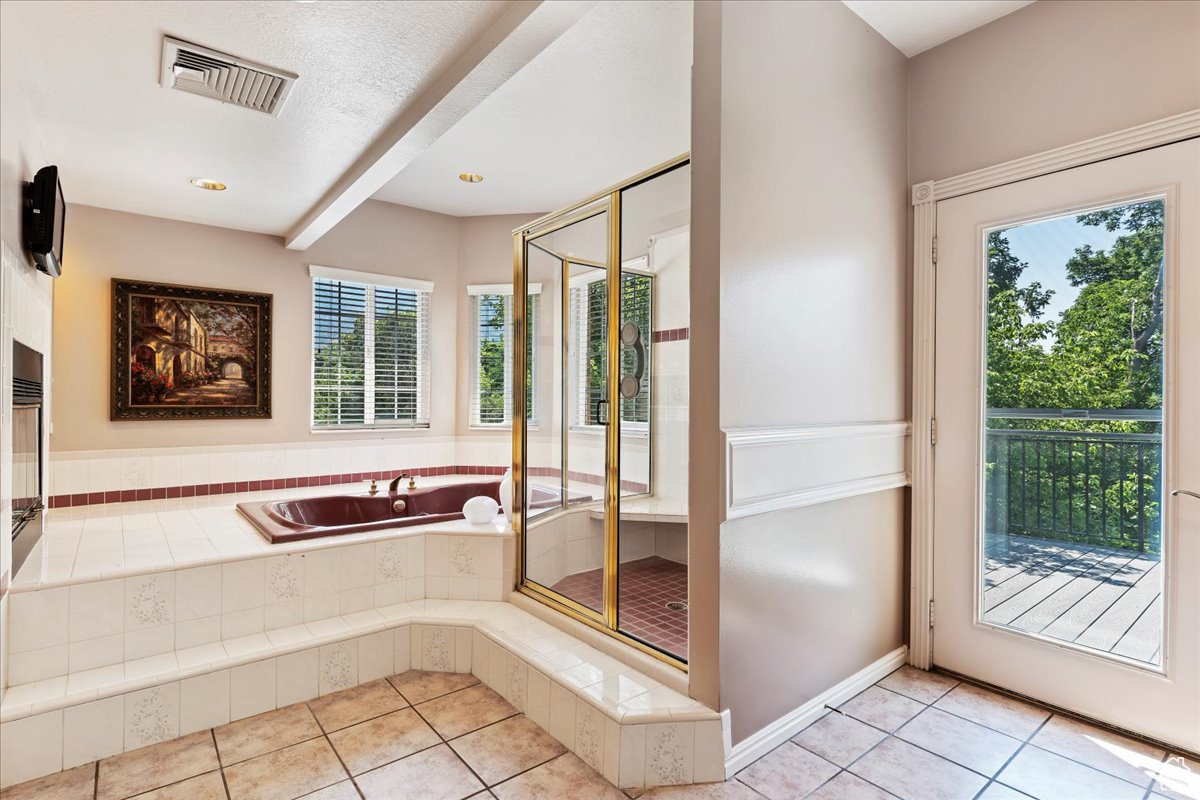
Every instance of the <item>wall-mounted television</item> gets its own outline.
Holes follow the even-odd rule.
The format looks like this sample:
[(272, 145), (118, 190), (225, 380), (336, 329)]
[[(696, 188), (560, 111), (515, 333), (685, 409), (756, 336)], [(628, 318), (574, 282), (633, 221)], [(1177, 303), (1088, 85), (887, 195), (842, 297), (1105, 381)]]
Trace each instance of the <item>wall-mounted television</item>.
[(25, 184), (25, 234), (26, 244), (40, 270), (54, 277), (60, 276), (62, 272), (63, 242), (65, 223), (65, 203), (56, 165), (40, 168), (33, 181)]

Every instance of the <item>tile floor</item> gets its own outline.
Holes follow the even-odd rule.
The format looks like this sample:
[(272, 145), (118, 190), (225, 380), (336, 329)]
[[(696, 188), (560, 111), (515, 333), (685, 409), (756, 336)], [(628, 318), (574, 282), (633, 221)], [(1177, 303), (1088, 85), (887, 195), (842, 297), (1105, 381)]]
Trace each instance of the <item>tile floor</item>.
[[(673, 610), (666, 608), (669, 602), (687, 602), (687, 565), (655, 556), (620, 564), (620, 628), (627, 633), (686, 660), (688, 655), (687, 636), (687, 609)], [(553, 589), (591, 608), (602, 608), (602, 569), (597, 569), (570, 575), (554, 585)]]
[(1168, 753), (980, 689), (906, 667), (893, 673), (723, 783), (620, 792), (470, 674), (410, 672), (59, 773), (2, 791), (4, 800), (244, 800), (360, 800), (623, 800), (627, 797), (648, 800), (956, 800), (1099, 800), (1200, 798), (1200, 763), (1170, 760)]

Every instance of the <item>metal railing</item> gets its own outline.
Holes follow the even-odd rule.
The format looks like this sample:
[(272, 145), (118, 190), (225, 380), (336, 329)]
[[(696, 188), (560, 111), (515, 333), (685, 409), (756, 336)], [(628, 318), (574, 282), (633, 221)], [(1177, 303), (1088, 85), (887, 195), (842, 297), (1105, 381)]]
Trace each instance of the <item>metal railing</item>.
[[(1162, 441), (1161, 432), (1108, 432), (988, 427), (985, 432), (985, 523), (990, 533), (1025, 535), (1060, 541), (1077, 542), (1157, 554), (1161, 549)], [(1096, 410), (1051, 410), (989, 409), (988, 420), (1037, 420), (1040, 428), (1049, 419), (1136, 422), (1154, 428), (1161, 420), (1161, 411), (1135, 412)]]

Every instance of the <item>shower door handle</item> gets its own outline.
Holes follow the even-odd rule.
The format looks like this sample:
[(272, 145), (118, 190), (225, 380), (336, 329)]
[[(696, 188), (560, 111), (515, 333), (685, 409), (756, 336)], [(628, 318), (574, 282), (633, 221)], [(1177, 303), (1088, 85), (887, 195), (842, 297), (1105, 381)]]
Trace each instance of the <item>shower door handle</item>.
[(608, 424), (606, 412), (603, 416), (601, 413), (601, 406), (604, 406), (607, 411), (608, 400), (601, 399), (596, 401), (594, 409), (594, 416), (595, 424), (604, 425)]

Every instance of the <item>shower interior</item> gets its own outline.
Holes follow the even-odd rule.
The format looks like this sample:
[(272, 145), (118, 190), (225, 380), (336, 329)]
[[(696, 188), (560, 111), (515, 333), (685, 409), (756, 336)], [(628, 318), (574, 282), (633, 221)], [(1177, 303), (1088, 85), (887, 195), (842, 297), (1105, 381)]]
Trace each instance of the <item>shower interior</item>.
[(530, 338), (524, 358), (525, 412), (518, 471), (524, 495), (553, 493), (558, 502), (526, 503), (520, 518), (522, 550), (522, 590), (667, 660), (682, 664), (687, 662), (687, 436), (690, 168), (682, 157), (605, 194), (516, 231), (516, 280), (526, 288), (525, 331)]

